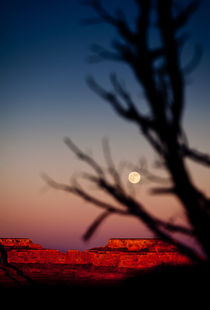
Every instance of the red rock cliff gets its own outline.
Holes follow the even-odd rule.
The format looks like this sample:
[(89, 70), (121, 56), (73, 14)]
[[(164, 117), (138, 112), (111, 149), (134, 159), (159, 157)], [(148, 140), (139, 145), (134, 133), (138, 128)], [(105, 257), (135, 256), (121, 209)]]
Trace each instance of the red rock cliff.
[(68, 250), (65, 254), (57, 250), (43, 249), (41, 245), (33, 243), (30, 239), (3, 238), (0, 239), (0, 243), (4, 245), (8, 255), (8, 261), (11, 263), (30, 263), (53, 264), (58, 264), (81, 265), (87, 264), (95, 266), (109, 266), (119, 268), (144, 269), (162, 264), (171, 264), (175, 265), (180, 264), (186, 264), (190, 263), (189, 259), (183, 255), (179, 253), (176, 247), (168, 244), (162, 240), (156, 239), (110, 239), (105, 247), (95, 248), (81, 252), (77, 250)]
[(9, 249), (16, 248), (21, 249), (19, 248), (26, 249), (42, 249), (42, 246), (39, 244), (34, 244), (30, 239), (26, 238), (0, 238), (0, 243), (5, 246), (4, 247)]

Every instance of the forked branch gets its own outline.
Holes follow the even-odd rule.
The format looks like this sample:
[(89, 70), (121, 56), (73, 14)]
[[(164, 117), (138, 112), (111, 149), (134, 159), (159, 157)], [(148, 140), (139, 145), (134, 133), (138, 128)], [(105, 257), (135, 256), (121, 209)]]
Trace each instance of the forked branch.
[[(73, 185), (59, 184), (46, 175), (42, 176), (47, 184), (55, 189), (66, 191), (76, 195), (104, 210), (102, 214), (98, 216), (90, 226), (84, 235), (84, 239), (88, 240), (99, 226), (109, 215), (114, 214), (137, 217), (139, 220), (144, 222), (158, 236), (169, 242), (178, 246), (183, 253), (190, 256), (193, 260), (200, 261), (201, 257), (192, 249), (182, 243), (175, 240), (169, 233), (176, 232), (185, 234), (189, 236), (193, 236), (194, 232), (191, 230), (185, 227), (162, 221), (149, 214), (144, 207), (142, 203), (138, 202), (132, 197), (121, 187), (119, 187), (116, 181), (120, 180), (119, 173), (115, 168), (114, 174), (110, 172), (114, 165), (109, 154), (108, 157), (108, 162), (110, 165), (108, 171), (115, 181), (115, 184), (110, 183), (107, 178), (101, 177), (101, 173), (97, 176), (89, 174), (86, 174), (86, 179), (94, 183), (98, 188), (103, 190), (106, 194), (118, 203), (118, 206), (107, 203), (96, 198), (85, 191), (75, 180)], [(72, 143), (74, 147), (70, 149), (77, 155), (79, 159), (84, 161), (95, 170), (95, 166), (99, 167), (95, 160), (89, 160), (89, 156), (87, 155)], [(102, 175), (106, 175), (104, 171)], [(93, 161), (95, 165), (92, 165)]]

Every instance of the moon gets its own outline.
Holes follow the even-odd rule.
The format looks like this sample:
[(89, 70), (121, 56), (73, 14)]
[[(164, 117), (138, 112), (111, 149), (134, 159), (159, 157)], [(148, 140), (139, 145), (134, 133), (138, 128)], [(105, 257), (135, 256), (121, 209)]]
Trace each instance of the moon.
[(141, 175), (137, 172), (135, 171), (133, 171), (129, 173), (128, 178), (129, 182), (134, 184), (139, 183), (141, 179)]

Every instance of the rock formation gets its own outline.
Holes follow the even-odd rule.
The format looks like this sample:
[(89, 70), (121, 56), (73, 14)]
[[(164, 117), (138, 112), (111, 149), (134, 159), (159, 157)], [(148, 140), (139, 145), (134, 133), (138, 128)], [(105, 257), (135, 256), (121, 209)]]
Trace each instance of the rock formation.
[(83, 251), (83, 252), (76, 250), (69, 250), (65, 253), (52, 249), (45, 249), (39, 244), (34, 244), (30, 239), (2, 238), (0, 242), (6, 249), (9, 263), (28, 264), (54, 264), (77, 265), (89, 265), (101, 267), (129, 268), (135, 270), (151, 268), (152, 267), (163, 264), (170, 264), (174, 265), (181, 264), (190, 264), (189, 258), (188, 258), (180, 253), (175, 246), (170, 245), (163, 241), (158, 239), (110, 239), (105, 247), (101, 247)]

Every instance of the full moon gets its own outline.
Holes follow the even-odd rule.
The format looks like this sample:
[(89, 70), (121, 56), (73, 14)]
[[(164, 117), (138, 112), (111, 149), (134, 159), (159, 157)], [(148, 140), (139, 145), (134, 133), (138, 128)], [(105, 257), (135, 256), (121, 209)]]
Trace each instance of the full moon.
[(137, 172), (135, 171), (133, 171), (129, 173), (128, 178), (129, 182), (134, 184), (139, 183), (141, 179), (141, 175)]

